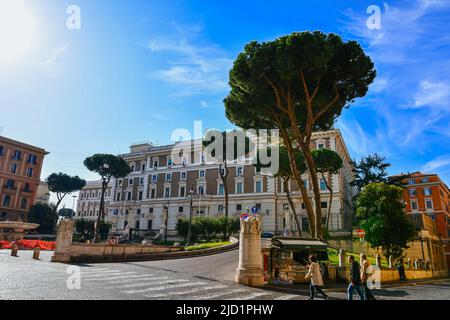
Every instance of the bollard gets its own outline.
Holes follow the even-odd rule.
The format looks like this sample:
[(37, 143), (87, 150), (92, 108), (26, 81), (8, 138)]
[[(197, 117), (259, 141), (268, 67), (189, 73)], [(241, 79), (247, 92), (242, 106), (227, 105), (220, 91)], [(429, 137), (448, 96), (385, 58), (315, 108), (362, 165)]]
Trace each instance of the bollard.
[(418, 259), (415, 259), (414, 262), (414, 268), (417, 269), (419, 268), (419, 264)]
[(33, 255), (33, 259), (35, 260), (39, 260), (40, 253), (41, 249), (38, 247), (37, 246), (34, 250)]
[(345, 267), (345, 251), (344, 249), (340, 249), (339, 252), (339, 267)]
[(407, 263), (409, 269), (411, 269), (412, 268), (411, 259), (412, 258), (408, 258)]
[(363, 264), (363, 257), (364, 253), (362, 251), (360, 254), (360, 258), (359, 263), (361, 267)]
[(389, 268), (393, 268), (393, 256), (391, 256), (393, 255), (389, 256), (389, 261), (388, 259), (389, 264)]
[(379, 268), (381, 268), (381, 255), (379, 254), (377, 254), (375, 258), (376, 258), (376, 266)]
[(17, 257), (18, 249), (17, 243), (16, 245), (15, 243), (12, 247), (11, 256)]

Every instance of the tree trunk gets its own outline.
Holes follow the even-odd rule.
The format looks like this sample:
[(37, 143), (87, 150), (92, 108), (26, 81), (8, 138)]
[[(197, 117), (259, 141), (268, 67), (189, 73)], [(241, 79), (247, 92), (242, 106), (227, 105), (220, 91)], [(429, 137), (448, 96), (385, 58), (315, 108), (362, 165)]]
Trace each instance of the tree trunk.
[(315, 233), (317, 238), (323, 240), (322, 219), (321, 204), (321, 200), (320, 189), (318, 181), (317, 173), (314, 160), (312, 156), (310, 147), (308, 141), (302, 144), (302, 151), (305, 157), (309, 172), (311, 181), (312, 182), (315, 201)]
[(301, 236), (301, 227), (296, 211), (295, 206), (292, 199), (290, 194), (288, 182), (289, 182), (289, 178), (285, 179), (283, 177), (283, 183), (286, 194), (289, 204), (294, 216), (295, 222), (296, 222), (298, 235)]
[(331, 181), (329, 185), (328, 182), (325, 178), (324, 174), (322, 172), (322, 179), (324, 180), (326, 187), (328, 190), (330, 194), (330, 200), (329, 202), (327, 215), (326, 219), (326, 223), (325, 227), (328, 232), (329, 230), (329, 222), (331, 218), (331, 209), (333, 197), (332, 182), (332, 176), (330, 173)]
[(223, 233), (223, 241), (227, 241), (228, 235), (228, 227), (229, 207), (229, 198), (227, 181), (228, 173), (228, 168), (225, 160), (224, 165), (224, 174), (222, 174), (222, 164), (220, 164), (219, 169), (219, 174), (222, 181), (224, 187), (225, 205), (225, 223)]
[(104, 198), (106, 189), (109, 181), (103, 180), (102, 183), (102, 190), (101, 195), (99, 212), (96, 223), (95, 228), (94, 236), (94, 240), (96, 243), (101, 241), (100, 240), (99, 228), (101, 220), (104, 220)]
[(314, 227), (316, 224), (316, 217), (313, 210), (311, 202), (308, 196), (308, 192), (301, 177), (301, 175), (298, 169), (295, 161), (295, 157), (294, 150), (288, 135), (285, 129), (279, 123), (280, 132), (287, 148), (292, 172), (297, 183), (300, 189), (303, 201), (304, 202), (308, 217), (311, 238), (316, 238), (317, 234), (316, 233), (316, 228)]

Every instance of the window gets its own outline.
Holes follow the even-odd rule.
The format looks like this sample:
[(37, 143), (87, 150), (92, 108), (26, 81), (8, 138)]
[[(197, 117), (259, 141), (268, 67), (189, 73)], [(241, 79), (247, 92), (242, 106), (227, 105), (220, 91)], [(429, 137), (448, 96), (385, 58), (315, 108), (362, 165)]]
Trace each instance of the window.
[(320, 150), (325, 148), (325, 145), (323, 143), (319, 143), (317, 146), (318, 149)]
[(171, 182), (172, 178), (172, 174), (171, 173), (167, 173), (166, 176), (166, 182)]
[(201, 195), (205, 194), (204, 193), (204, 186), (198, 186), (198, 193)]
[(418, 205), (416, 201), (411, 201), (411, 207), (412, 211), (417, 211), (418, 209)]
[(5, 195), (3, 201), (3, 207), (8, 207), (10, 206), (11, 198), (9, 195)]
[(129, 183), (128, 184), (129, 186), (133, 186), (133, 179), (129, 179)]
[(321, 202), (321, 208), (327, 208), (328, 207), (328, 203), (326, 202)]
[(180, 197), (185, 197), (185, 187), (180, 187)]
[(141, 186), (144, 185), (144, 178), (140, 178), (140, 184)]
[(424, 183), (428, 183), (429, 182), (429, 178), (424, 178), (420, 180), (422, 181), (420, 182)]
[(238, 182), (236, 185), (236, 193), (241, 194), (243, 191), (243, 186), (242, 182)]
[(146, 164), (142, 164), (141, 167), (141, 171), (145, 171), (146, 168)]
[(0, 147), (0, 156), (3, 155), (3, 148), (5, 147), (1, 146)]
[(151, 199), (154, 199), (156, 196), (156, 189), (152, 188), (154, 189), (151, 189)]
[(154, 160), (153, 164), (153, 168), (156, 169), (158, 168), (158, 160)]
[(134, 172), (135, 170), (135, 165), (132, 165), (131, 168), (131, 172)]
[(224, 206), (222, 205), (218, 205), (218, 212), (223, 212), (224, 210)]
[(303, 180), (304, 182), (304, 186), (307, 190), (309, 188), (308, 181), (309, 180)]
[(432, 192), (431, 188), (424, 188), (423, 190), (423, 194), (426, 196), (428, 196), (432, 195)]
[(256, 190), (254, 191), (257, 193), (261, 193), (262, 191), (262, 181), (257, 181), (255, 185), (256, 189), (255, 187)]
[(120, 180), (122, 179), (118, 180), (118, 186), (121, 187), (122, 185), (122, 180)]
[(21, 200), (21, 204), (20, 205), (21, 209), (25, 209), (27, 208), (28, 200), (26, 198), (22, 198)]
[(326, 185), (326, 183), (324, 179), (320, 179), (320, 190), (324, 191), (327, 190)]
[(186, 172), (182, 172), (181, 175), (181, 180), (185, 181), (186, 180), (186, 176), (187, 176)]
[(9, 189), (13, 189), (15, 184), (15, 181), (11, 179), (8, 179), (6, 185), (7, 188)]
[(173, 161), (170, 157), (168, 160), (168, 165), (170, 168), (173, 164)]
[(409, 194), (411, 197), (415, 197), (417, 194), (417, 193), (416, 189), (411, 189), (409, 190)]
[(121, 199), (121, 193), (117, 193), (117, 196), (116, 201), (120, 201)]
[(225, 169), (226, 168), (223, 167), (219, 168), (219, 176), (225, 176)]
[(311, 231), (309, 229), (309, 222), (308, 218), (302, 218), (302, 230), (303, 232), (307, 232)]
[(260, 212), (261, 210), (261, 206), (262, 208), (261, 203), (256, 203), (255, 205), (257, 212)]
[(409, 179), (408, 183), (411, 185), (414, 185), (416, 183), (415, 180), (416, 179)]
[(165, 188), (164, 196), (165, 198), (169, 198), (170, 196), (170, 188)]
[(142, 200), (143, 198), (143, 192), (141, 191), (139, 191), (139, 195), (138, 200)]
[(218, 193), (220, 195), (224, 195), (224, 185), (223, 184), (219, 184), (219, 188)]
[(149, 208), (149, 213), (153, 213), (153, 208)]
[(426, 208), (429, 209), (433, 209), (433, 203), (431, 199), (426, 199), (425, 204), (426, 202)]
[(199, 172), (199, 176), (200, 178), (204, 178), (205, 176), (205, 170), (200, 170)]
[(305, 203), (302, 203), (301, 206), (301, 207), (304, 211), (306, 208)]
[(133, 193), (129, 192), (127, 194), (127, 199), (129, 202), (132, 198), (132, 194)]
[(29, 154), (28, 157), (27, 163), (35, 165), (37, 162), (37, 156), (33, 154)]
[(157, 181), (157, 175), (152, 175), (152, 183), (156, 183)]
[(11, 168), (10, 172), (13, 174), (15, 174), (17, 170), (17, 164), (13, 163), (11, 166)]
[(30, 192), (30, 184), (29, 183), (25, 183), (24, 188), (24, 192)]
[(239, 176), (237, 177), (243, 176), (243, 167), (237, 167), (236, 170), (236, 176)]
[(184, 207), (179, 207), (178, 210), (179, 213), (183, 213), (184, 211)]
[(241, 204), (237, 204), (236, 207), (236, 211), (241, 211), (242, 209), (242, 205)]
[(32, 177), (33, 173), (33, 168), (27, 168), (27, 170), (26, 174), (28, 177)]
[(21, 152), (20, 150), (16, 150), (13, 157), (14, 160), (21, 160)]

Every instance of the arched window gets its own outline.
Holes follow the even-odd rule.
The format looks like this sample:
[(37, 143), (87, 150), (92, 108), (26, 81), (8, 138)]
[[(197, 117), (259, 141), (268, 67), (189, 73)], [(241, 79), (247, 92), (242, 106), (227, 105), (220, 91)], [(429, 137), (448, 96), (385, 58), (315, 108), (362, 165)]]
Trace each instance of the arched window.
[(3, 207), (8, 207), (10, 206), (11, 198), (9, 195), (5, 195), (3, 201)]

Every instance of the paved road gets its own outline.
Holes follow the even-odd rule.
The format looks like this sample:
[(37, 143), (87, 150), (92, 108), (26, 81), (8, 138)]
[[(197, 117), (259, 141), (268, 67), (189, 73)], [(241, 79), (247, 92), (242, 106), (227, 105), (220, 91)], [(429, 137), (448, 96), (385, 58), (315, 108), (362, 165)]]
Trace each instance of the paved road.
[[(298, 294), (294, 294), (251, 288), (235, 284), (233, 280), (238, 258), (238, 252), (234, 251), (216, 255), (184, 259), (146, 262), (69, 265), (50, 262), (51, 252), (42, 252), (40, 261), (31, 260), (32, 251), (21, 251), (18, 258), (9, 256), (11, 250), (0, 250), (0, 299), (110, 299), (114, 300), (167, 299), (190, 299), (199, 300), (208, 299), (225, 300), (229, 299), (244, 300), (262, 299), (297, 300), (308, 299), (307, 286)], [(374, 291), (379, 299), (450, 299), (450, 281), (431, 285), (395, 288)], [(330, 299), (345, 299), (345, 293), (330, 292)], [(80, 274), (80, 289), (77, 288), (77, 274)]]

